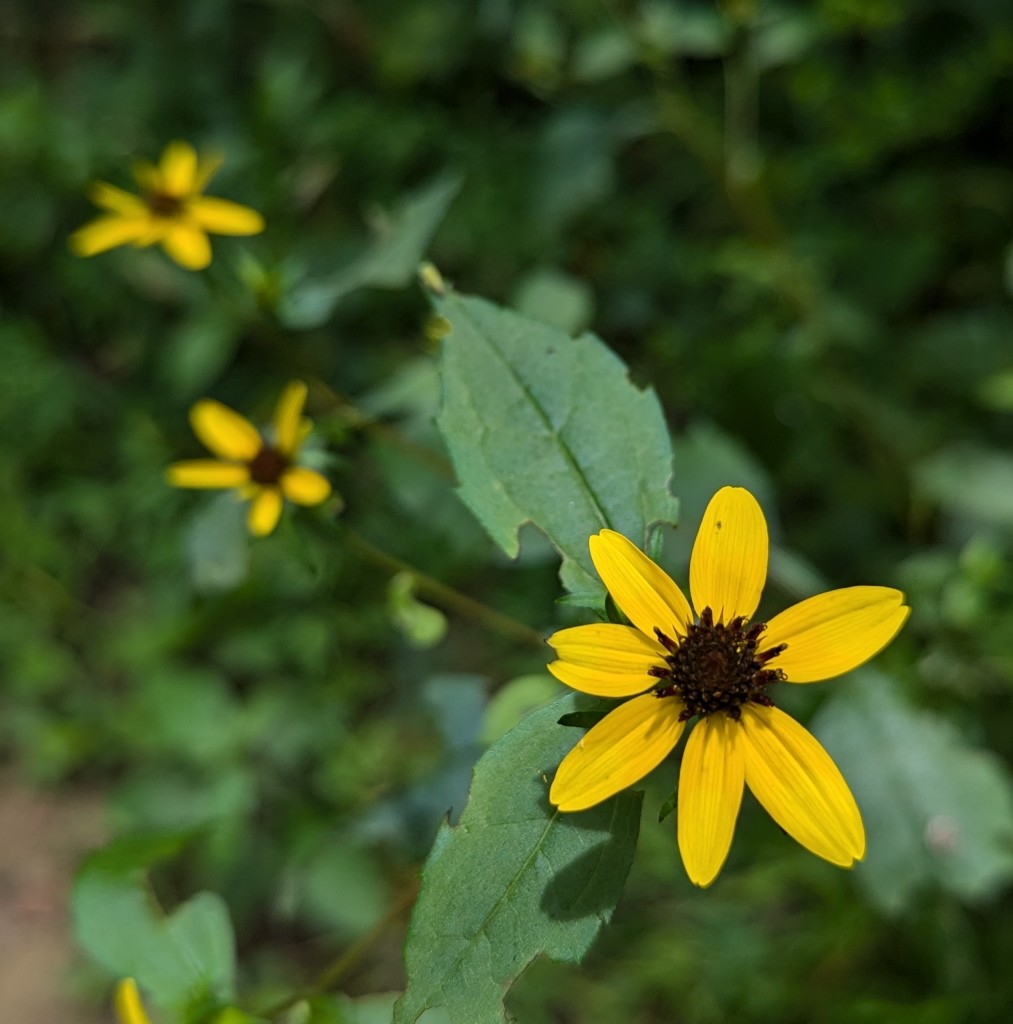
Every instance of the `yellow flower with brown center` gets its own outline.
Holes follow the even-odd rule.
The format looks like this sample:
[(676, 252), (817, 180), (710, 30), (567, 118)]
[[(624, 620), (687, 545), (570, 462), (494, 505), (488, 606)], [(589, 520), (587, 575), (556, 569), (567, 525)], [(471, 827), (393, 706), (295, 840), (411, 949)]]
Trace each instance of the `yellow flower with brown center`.
[(114, 998), (114, 1008), (120, 1024), (151, 1024), (142, 1004), (137, 986), (133, 978), (125, 978), (118, 983)]
[(68, 242), (75, 253), (88, 257), (125, 244), (146, 247), (158, 243), (173, 260), (186, 269), (197, 270), (205, 268), (212, 261), (208, 232), (226, 235), (252, 235), (263, 231), (264, 221), (260, 214), (250, 208), (228, 200), (203, 195), (204, 190), (222, 161), (218, 157), (200, 159), (192, 145), (175, 140), (165, 147), (158, 166), (143, 161), (134, 168), (134, 176), (143, 193), (140, 197), (101, 180), (90, 189), (90, 198), (104, 213), (72, 234)]
[(719, 873), (729, 851), (745, 784), (779, 826), (810, 851), (836, 865), (848, 867), (865, 856), (866, 841), (860, 813), (846, 782), (825, 750), (807, 730), (775, 706), (770, 693), (782, 682), (802, 684), (828, 679), (854, 669), (884, 648), (900, 630), (910, 611), (900, 590), (859, 585), (814, 596), (763, 622), (750, 623), (759, 603), (767, 573), (768, 537), (764, 515), (754, 497), (745, 489), (724, 487), (711, 498), (695, 541), (690, 566), (691, 605), (675, 582), (626, 537), (607, 529), (589, 539), (591, 558), (605, 586), (632, 625), (605, 623), (563, 629), (548, 639), (558, 658), (548, 668), (562, 683), (582, 692), (608, 698), (631, 697), (589, 730), (561, 763), (550, 790), (550, 801), (565, 813), (590, 808), (646, 776), (674, 749), (689, 719), (697, 718), (683, 754), (678, 793), (678, 843), (689, 879), (707, 887)]
[(262, 536), (271, 533), (279, 521), (285, 497), (296, 504), (310, 506), (322, 503), (331, 493), (330, 483), (320, 473), (295, 463), (301, 448), (311, 429), (311, 422), (301, 416), (308, 390), (302, 381), (293, 381), (285, 388), (275, 410), (270, 429), (263, 434), (243, 416), (219, 402), (209, 399), (198, 401), (190, 410), (190, 422), (196, 436), (217, 458), (180, 461), (170, 465), (166, 474), (168, 482), (176, 487), (210, 489), (236, 489), (241, 497), (251, 500), (247, 524), (254, 535)]

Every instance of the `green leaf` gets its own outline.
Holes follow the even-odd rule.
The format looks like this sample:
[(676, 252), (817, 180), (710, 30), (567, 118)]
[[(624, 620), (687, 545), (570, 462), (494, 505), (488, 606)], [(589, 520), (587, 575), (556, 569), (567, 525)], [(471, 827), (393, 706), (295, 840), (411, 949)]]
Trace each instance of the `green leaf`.
[(436, 646), (442, 641), (447, 632), (448, 624), (446, 616), (438, 609), (419, 601), (415, 595), (416, 580), (411, 572), (398, 572), (390, 581), (387, 594), (387, 610), (395, 626), (411, 646), (423, 650)]
[(459, 493), (500, 547), (513, 558), (519, 553), (518, 529), (529, 520), (545, 533), (563, 556), (561, 579), (570, 592), (601, 593), (589, 556), (587, 538), (605, 527), (617, 530), (643, 546), (652, 523), (674, 520), (678, 505), (667, 489), (671, 474), (671, 443), (654, 390), (640, 390), (629, 381), (624, 363), (591, 333), (573, 339), (561, 331), (476, 298), (449, 293), (434, 298), (435, 309), (453, 325), (442, 346), (443, 403), (437, 421), (447, 443), (459, 480)]
[(140, 987), (161, 1006), (179, 1012), (205, 999), (226, 1001), (233, 996), (235, 968), (234, 938), (228, 911), (218, 896), (201, 892), (167, 917), (159, 907), (147, 883), (147, 870), (157, 863), (176, 857), (194, 833), (190, 830), (121, 839), (89, 857), (78, 874), (73, 893), (73, 912), (78, 939), (93, 957), (115, 977), (134, 977)]
[(458, 174), (444, 173), (405, 197), (391, 213), (373, 217), (374, 240), (360, 257), (325, 279), (311, 280), (293, 288), (281, 303), (279, 314), (286, 326), (302, 329), (318, 327), (327, 321), (340, 301), (349, 293), (361, 287), (402, 288), (414, 279), (419, 263), (432, 236), (460, 188), (462, 180)]
[(561, 816), (548, 805), (548, 777), (575, 742), (574, 732), (556, 727), (557, 718), (578, 706), (571, 694), (524, 720), (490, 749), (476, 765), (470, 798), (457, 827), (442, 826), (424, 869), (421, 892), (414, 911), (405, 950), (408, 988), (395, 1007), (394, 1024), (413, 1024), (426, 1010), (445, 1006), (452, 1024), (490, 1024), (504, 1020), (502, 996), (522, 970), (541, 952), (562, 961), (579, 963), (612, 913), (628, 874), (639, 830), (641, 794), (627, 791), (589, 811)]
[(191, 583), (195, 590), (204, 593), (215, 593), (234, 589), (246, 579), (249, 565), (249, 536), (245, 520), (248, 507), (230, 493), (217, 496), (193, 515), (185, 539), (187, 561)]
[(201, 987), (221, 997), (233, 996), (236, 962), (235, 943), (229, 912), (223, 900), (216, 894), (202, 891), (178, 907), (165, 921), (171, 942), (178, 948), (185, 951), (188, 958), (197, 966), (201, 979)]
[(585, 329), (591, 321), (593, 312), (593, 297), (590, 287), (583, 281), (552, 267), (546, 267), (528, 274), (516, 289), (513, 303), (520, 313), (556, 327), (572, 336)]
[(298, 880), (300, 909), (307, 917), (343, 937), (360, 935), (375, 924), (384, 914), (388, 899), (387, 887), (377, 857), (369, 850), (357, 847), (349, 842), (335, 839), (325, 843), (312, 857), (300, 873)]
[(607, 709), (589, 709), (562, 715), (558, 720), (558, 724), (563, 727), (589, 729), (598, 724), (608, 713)]
[(1006, 769), (996, 757), (963, 741), (951, 724), (935, 714), (910, 708), (888, 677), (865, 670), (822, 710), (813, 726), (852, 787), (863, 814), (868, 835), (868, 854), (855, 873), (876, 904), (890, 913), (909, 907), (920, 889), (933, 882), (968, 902), (987, 897), (1013, 877), (1013, 787)]
[(390, 1024), (397, 993), (386, 992), (352, 998), (342, 994), (334, 996), (317, 996), (308, 1001), (309, 1014), (303, 1024)]
[(189, 398), (209, 387), (230, 363), (236, 352), (241, 336), (241, 327), (232, 310), (219, 306), (211, 306), (198, 315), (184, 322), (159, 350), (162, 378), (172, 396)]
[(914, 477), (918, 490), (952, 516), (978, 523), (1007, 527), (1013, 524), (1013, 458), (1003, 451), (967, 444), (959, 443), (940, 450), (914, 467)]
[(534, 673), (516, 677), (502, 686), (489, 702), (485, 712), (479, 737), (482, 743), (490, 745), (504, 735), (529, 713), (560, 697), (561, 684), (547, 673)]

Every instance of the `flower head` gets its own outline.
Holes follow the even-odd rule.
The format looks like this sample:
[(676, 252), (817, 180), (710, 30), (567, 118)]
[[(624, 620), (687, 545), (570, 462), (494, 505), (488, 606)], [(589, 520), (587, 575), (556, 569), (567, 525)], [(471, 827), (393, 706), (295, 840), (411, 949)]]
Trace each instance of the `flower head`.
[(206, 399), (197, 402), (190, 410), (190, 422), (195, 434), (217, 458), (189, 460), (174, 463), (167, 470), (167, 481), (176, 487), (210, 489), (236, 489), (242, 497), (250, 500), (248, 527), (257, 536), (271, 534), (280, 518), (284, 497), (297, 504), (311, 506), (325, 501), (331, 492), (330, 483), (319, 473), (296, 463), (297, 456), (311, 429), (311, 423), (301, 415), (308, 390), (302, 381), (294, 381), (287, 385), (277, 404), (270, 429), (263, 434), (244, 417), (217, 401)]
[(114, 998), (114, 1008), (120, 1024), (151, 1024), (141, 1002), (137, 986), (133, 978), (125, 978), (118, 983)]
[(886, 646), (902, 627), (910, 611), (900, 590), (861, 586), (831, 591), (803, 601), (765, 622), (752, 622), (767, 575), (768, 539), (764, 513), (746, 489), (724, 487), (710, 500), (696, 538), (690, 564), (691, 605), (675, 582), (624, 536), (606, 529), (589, 539), (590, 554), (601, 579), (632, 625), (596, 624), (563, 629), (548, 639), (558, 658), (548, 668), (560, 681), (579, 691), (603, 697), (630, 698), (593, 727), (559, 765), (549, 800), (564, 812), (589, 808), (645, 777), (673, 750), (690, 718), (697, 718), (681, 762), (678, 801), (678, 843), (689, 878), (700, 887), (711, 884), (727, 858), (745, 784), (780, 827), (810, 851), (844, 868), (865, 857), (865, 835), (858, 807), (841, 774), (825, 750), (808, 731), (775, 706), (770, 692), (780, 683), (807, 683), (832, 678), (859, 666)]
[(165, 147), (158, 166), (143, 161), (134, 168), (134, 176), (143, 193), (140, 197), (100, 180), (91, 187), (90, 199), (105, 212), (72, 234), (69, 241), (72, 249), (80, 256), (91, 256), (128, 243), (143, 248), (158, 243), (173, 260), (186, 269), (197, 270), (208, 266), (212, 258), (208, 232), (229, 235), (254, 235), (264, 230), (263, 217), (253, 209), (228, 200), (205, 196), (203, 192), (221, 162), (220, 157), (200, 159), (190, 143), (175, 141)]

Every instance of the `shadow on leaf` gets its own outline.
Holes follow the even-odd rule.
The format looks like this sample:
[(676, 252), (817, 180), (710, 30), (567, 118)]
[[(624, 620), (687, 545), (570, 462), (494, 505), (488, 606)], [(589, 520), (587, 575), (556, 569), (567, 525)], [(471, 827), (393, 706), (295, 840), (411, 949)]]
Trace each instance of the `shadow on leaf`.
[(566, 815), (558, 827), (587, 831), (589, 843), (601, 837), (561, 870), (556, 871), (543, 892), (539, 908), (552, 920), (576, 920), (593, 915), (608, 919), (614, 909), (616, 882), (620, 890), (631, 865), (639, 824), (642, 792), (626, 792), (599, 807), (576, 815)]

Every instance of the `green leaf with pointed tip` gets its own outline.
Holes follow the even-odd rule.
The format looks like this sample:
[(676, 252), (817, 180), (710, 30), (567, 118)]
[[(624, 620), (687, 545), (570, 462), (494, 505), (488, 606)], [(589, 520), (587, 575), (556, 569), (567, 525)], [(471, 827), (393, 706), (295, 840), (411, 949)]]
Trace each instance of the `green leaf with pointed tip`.
[(935, 884), (969, 902), (989, 896), (1013, 879), (1013, 786), (1008, 772), (995, 755), (964, 742), (950, 723), (935, 714), (913, 708), (898, 693), (891, 679), (867, 669), (822, 709), (813, 726), (851, 785), (865, 820), (868, 837), (867, 859), (856, 867), (856, 875), (877, 905), (891, 913), (908, 908), (924, 886)]
[(461, 186), (462, 180), (458, 174), (444, 173), (404, 197), (390, 215), (374, 217), (374, 239), (360, 257), (327, 278), (307, 281), (293, 288), (281, 303), (280, 315), (285, 325), (296, 328), (313, 328), (325, 323), (344, 296), (361, 287), (402, 288), (412, 281), (431, 238)]
[(505, 1021), (501, 997), (523, 970), (539, 952), (561, 961), (579, 962), (613, 912), (630, 869), (639, 829), (641, 794), (627, 791), (586, 812), (562, 815), (548, 804), (548, 778), (575, 741), (574, 732), (556, 726), (560, 716), (580, 706), (572, 694), (524, 719), (477, 762), (469, 800), (457, 827), (442, 826), (423, 871), (421, 892), (414, 911), (404, 952), (409, 986), (395, 1007), (394, 1024), (413, 1024), (428, 1010), (444, 1007), (452, 1024), (489, 1024)]
[(601, 593), (588, 551), (588, 537), (604, 528), (616, 529), (643, 547), (653, 522), (674, 521), (678, 505), (667, 489), (671, 475), (671, 442), (655, 393), (634, 387), (621, 360), (596, 336), (586, 333), (574, 339), (557, 329), (479, 299), (451, 293), (433, 298), (436, 311), (452, 325), (442, 344), (442, 406), (437, 421), (452, 457), (459, 481), (459, 493), (499, 546), (513, 558), (519, 551), (518, 529), (529, 520), (545, 533), (562, 555), (561, 582), (573, 593)]
[(200, 893), (167, 916), (155, 901), (147, 882), (147, 871), (156, 864), (176, 857), (193, 835), (192, 830), (123, 838), (87, 858), (73, 886), (73, 911), (77, 936), (87, 951), (115, 977), (133, 977), (145, 993), (161, 1006), (183, 1014), (189, 1007), (227, 1000), (233, 995), (235, 968), (234, 938), (228, 911), (219, 897), (210, 893)]

